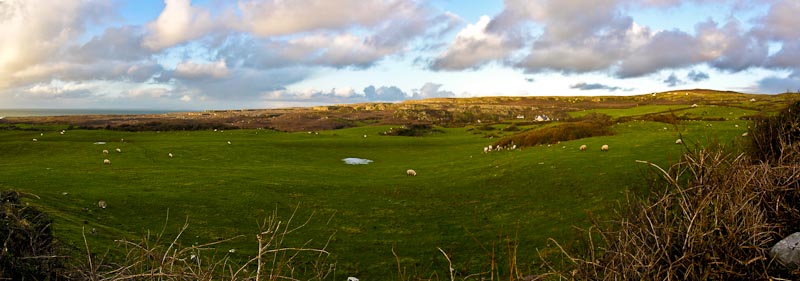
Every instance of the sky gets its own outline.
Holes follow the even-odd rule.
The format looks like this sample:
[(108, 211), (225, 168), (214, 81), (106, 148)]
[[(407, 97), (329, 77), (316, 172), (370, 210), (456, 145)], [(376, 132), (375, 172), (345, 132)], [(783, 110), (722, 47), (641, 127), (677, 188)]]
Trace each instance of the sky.
[(269, 108), (367, 102), (387, 102), (438, 97), (632, 95), (674, 90), (701, 88), (763, 94), (800, 90), (800, 0), (350, 0), (0, 0), (0, 108), (86, 108), (187, 110)]

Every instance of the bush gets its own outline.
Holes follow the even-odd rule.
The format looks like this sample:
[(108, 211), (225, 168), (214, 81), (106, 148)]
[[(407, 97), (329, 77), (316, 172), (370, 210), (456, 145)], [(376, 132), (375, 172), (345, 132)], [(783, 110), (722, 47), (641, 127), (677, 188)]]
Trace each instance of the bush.
[(395, 128), (388, 131), (382, 133), (383, 135), (394, 136), (421, 136), (432, 133), (437, 132), (444, 132), (435, 128), (429, 124), (413, 124), (411, 125), (405, 125), (400, 128)]
[(647, 163), (660, 178), (649, 189), (653, 192), (644, 196), (628, 196), (626, 201), (609, 221), (593, 220), (592, 226), (586, 231), (586, 249), (582, 250), (560, 248), (570, 266), (552, 270), (549, 275), (582, 280), (800, 280), (800, 271), (790, 271), (770, 259), (768, 252), (777, 241), (800, 229), (800, 166), (797, 146), (800, 103), (796, 103), (778, 116), (759, 120), (752, 133), (753, 139), (749, 152), (752, 158), (717, 147), (692, 151), (683, 156), (681, 161), (665, 170), (653, 164)]
[(0, 211), (2, 215), (0, 225), (0, 236), (3, 240), (0, 252), (0, 279), (21, 280), (55, 280), (65, 278), (59, 274), (65, 271), (63, 264), (55, 252), (55, 244), (51, 226), (52, 221), (46, 213), (20, 202), (21, 194), (15, 191), (1, 191), (0, 196)]
[(773, 117), (764, 117), (756, 118), (748, 135), (752, 140), (747, 148), (748, 154), (752, 159), (762, 161), (776, 163), (795, 163), (800, 161), (800, 145), (798, 141), (800, 138), (800, 101), (794, 103), (777, 115)]
[(559, 142), (597, 136), (604, 136), (613, 134), (610, 128), (612, 122), (611, 117), (601, 114), (592, 113), (575, 121), (527, 131), (504, 138), (495, 143), (494, 145), (505, 146), (512, 144), (520, 146), (533, 146), (541, 144), (553, 144)]

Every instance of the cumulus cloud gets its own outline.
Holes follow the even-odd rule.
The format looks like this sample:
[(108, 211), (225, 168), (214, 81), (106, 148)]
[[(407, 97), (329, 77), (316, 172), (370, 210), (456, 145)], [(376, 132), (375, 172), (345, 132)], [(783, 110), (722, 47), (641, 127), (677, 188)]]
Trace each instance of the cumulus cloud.
[(633, 89), (624, 89), (620, 87), (615, 86), (611, 86), (599, 83), (593, 83), (579, 82), (581, 83), (577, 83), (570, 86), (571, 89), (577, 89), (582, 91), (597, 90), (605, 90), (613, 92), (616, 91), (620, 90), (625, 91), (630, 91)]
[(363, 90), (366, 98), (371, 101), (398, 101), (403, 100), (408, 98), (405, 92), (395, 86), (382, 86), (378, 88), (372, 85), (370, 85)]
[(193, 7), (190, 0), (164, 0), (165, 4), (165, 8), (155, 21), (147, 24), (147, 29), (148, 33), (141, 45), (153, 50), (159, 50), (194, 39), (201, 37), (206, 35), (218, 25), (212, 18), (210, 12), (206, 9)]
[(289, 1), (273, 0), (256, 0), (238, 2), (238, 10), (241, 14), (241, 18), (233, 19), (237, 29), (263, 37), (285, 35), (312, 31), (329, 30), (345, 30), (355, 26), (373, 26), (398, 13), (406, 13), (414, 10), (416, 5), (413, 1), (399, 0), (342, 0), (338, 1), (320, 0), (299, 0)]
[(450, 91), (440, 90), (443, 84), (438, 84), (427, 82), (419, 89), (414, 89), (411, 99), (415, 99), (438, 98), (442, 98), (455, 97), (455, 93)]
[(179, 63), (176, 67), (174, 74), (177, 77), (189, 79), (197, 79), (212, 78), (219, 79), (228, 76), (229, 72), (224, 60), (220, 60), (212, 63), (197, 63), (190, 61)]
[(172, 96), (172, 90), (167, 88), (161, 87), (150, 87), (148, 88), (144, 88), (128, 90), (123, 92), (123, 96), (131, 98), (166, 98)]
[(792, 69), (796, 71), (800, 70), (800, 37), (796, 41), (783, 43), (782, 48), (777, 52), (770, 57), (765, 64), (769, 67), (773, 68), (782, 69)]
[(431, 63), (430, 68), (436, 70), (462, 70), (472, 68), (476, 68), (494, 60), (500, 60), (507, 56), (520, 45), (516, 41), (507, 39), (501, 34), (491, 32), (487, 30), (490, 20), (489, 16), (482, 16), (477, 23), (468, 25), (457, 34), (453, 43)]
[(710, 78), (708, 74), (704, 72), (692, 70), (687, 75), (687, 79), (688, 79), (694, 82), (698, 82), (709, 79)]
[(769, 76), (758, 81), (758, 90), (763, 93), (774, 94), (778, 93), (793, 92), (800, 92), (800, 77), (795, 76), (779, 77), (773, 76)]
[(50, 84), (40, 84), (30, 87), (27, 91), (26, 98), (45, 99), (74, 99), (87, 97), (91, 95), (91, 91), (85, 85), (74, 83), (65, 83), (58, 81), (56, 81)]
[(671, 73), (666, 79), (662, 81), (665, 84), (670, 87), (674, 87), (678, 85), (684, 84), (685, 82), (677, 77), (675, 74), (676, 73)]
[(62, 47), (74, 41), (84, 30), (87, 22), (101, 20), (103, 12), (110, 14), (108, 1), (95, 1), (90, 4), (76, 0), (51, 1), (43, 0), (9, 0), (0, 2), (0, 33), (4, 37), (0, 41), (0, 88), (13, 86), (20, 84), (12, 77), (15, 72), (23, 71), (54, 58), (58, 58)]
[(68, 59), (79, 62), (93, 62), (102, 60), (125, 61), (135, 61), (148, 59), (154, 52), (142, 46), (145, 34), (145, 32), (141, 27), (135, 26), (124, 26), (120, 27), (111, 27), (105, 30), (102, 34), (95, 36), (87, 42), (79, 46), (71, 46), (66, 54)]
[(766, 15), (758, 19), (757, 23), (757, 27), (754, 28), (754, 32), (761, 37), (772, 40), (781, 41), (794, 41), (800, 38), (800, 29), (795, 27), (800, 26), (800, 17), (796, 16), (800, 13), (800, 2), (792, 0), (778, 0), (771, 5)]

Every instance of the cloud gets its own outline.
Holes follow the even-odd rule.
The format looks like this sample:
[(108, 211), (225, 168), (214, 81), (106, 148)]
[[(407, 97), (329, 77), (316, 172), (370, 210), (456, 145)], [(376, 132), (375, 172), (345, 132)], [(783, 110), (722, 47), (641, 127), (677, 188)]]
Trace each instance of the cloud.
[(411, 99), (417, 99), (438, 98), (442, 98), (455, 97), (455, 93), (448, 91), (439, 90), (442, 86), (442, 84), (438, 84), (427, 82), (419, 89), (414, 89)]
[(172, 96), (172, 90), (167, 88), (159, 87), (151, 87), (149, 88), (144, 88), (128, 90), (123, 92), (123, 96), (131, 98), (166, 98)]
[(95, 1), (90, 4), (82, 1), (74, 0), (53, 1), (41, 0), (9, 0), (0, 2), (0, 34), (4, 37), (0, 41), (0, 88), (16, 86), (20, 84), (12, 77), (14, 73), (28, 69), (46, 61), (60, 57), (62, 47), (74, 41), (84, 30), (87, 22), (101, 21), (104, 14), (112, 14), (108, 1)]
[(407, 99), (409, 97), (402, 90), (395, 86), (382, 86), (376, 89), (374, 86), (370, 85), (363, 90), (366, 98), (371, 101), (398, 101)]
[(120, 61), (132, 61), (145, 60), (151, 57), (154, 53), (150, 50), (142, 46), (145, 34), (145, 32), (141, 27), (135, 26), (124, 26), (120, 27), (110, 27), (104, 30), (102, 34), (94, 37), (82, 45), (68, 48), (67, 59), (78, 62), (88, 63), (105, 60)]
[(668, 86), (670, 87), (674, 87), (681, 84), (684, 84), (685, 82), (679, 79), (675, 74), (676, 73), (671, 73), (669, 77), (662, 81), (664, 83)]
[(766, 15), (757, 20), (757, 25), (754, 29), (755, 34), (763, 38), (778, 41), (796, 41), (800, 36), (800, 29), (795, 27), (800, 26), (800, 17), (796, 16), (800, 13), (800, 2), (793, 0), (779, 0), (773, 2)]
[(763, 93), (773, 94), (789, 92), (800, 92), (800, 77), (794, 76), (783, 77), (769, 76), (758, 81), (758, 90)]
[(765, 64), (768, 67), (779, 69), (792, 69), (796, 71), (800, 70), (800, 38), (793, 42), (787, 42), (783, 43), (781, 49), (770, 57)]
[(320, 0), (300, 0), (286, 1), (276, 0), (254, 1), (238, 2), (238, 10), (241, 14), (241, 18), (235, 20), (236, 28), (260, 37), (269, 37), (315, 31), (336, 31), (347, 30), (356, 26), (369, 27), (377, 25), (388, 18), (399, 14), (413, 16), (416, 6), (415, 2), (404, 0), (342, 0), (338, 1)]
[(709, 79), (710, 78), (708, 74), (704, 72), (692, 70), (687, 75), (687, 79), (688, 79), (694, 82), (698, 82)]
[(502, 59), (509, 55), (512, 51), (521, 45), (517, 42), (506, 38), (501, 34), (493, 33), (487, 30), (490, 20), (489, 16), (482, 16), (477, 23), (468, 25), (457, 34), (453, 43), (430, 64), (430, 68), (436, 70), (462, 70), (472, 68), (477, 68), (489, 62)]
[(85, 85), (74, 83), (67, 83), (55, 82), (50, 84), (41, 84), (35, 85), (29, 88), (25, 97), (37, 99), (73, 99), (84, 98), (90, 96), (91, 92)]
[(173, 46), (194, 39), (207, 35), (211, 31), (218, 25), (212, 18), (209, 10), (201, 8), (193, 7), (190, 0), (164, 0), (165, 4), (165, 8), (154, 22), (148, 23), (146, 27), (148, 32), (142, 43), (143, 46), (153, 50), (159, 50)]
[(620, 87), (612, 86), (607, 85), (598, 83), (591, 83), (579, 82), (581, 83), (574, 84), (569, 87), (572, 89), (577, 89), (582, 91), (597, 90), (605, 90), (613, 92), (616, 91), (620, 90), (625, 91), (630, 91), (633, 89), (624, 89)]
[(229, 72), (224, 60), (220, 60), (212, 63), (197, 63), (190, 61), (179, 63), (176, 67), (174, 74), (177, 77), (189, 79), (197, 79), (210, 78), (219, 79), (228, 76)]

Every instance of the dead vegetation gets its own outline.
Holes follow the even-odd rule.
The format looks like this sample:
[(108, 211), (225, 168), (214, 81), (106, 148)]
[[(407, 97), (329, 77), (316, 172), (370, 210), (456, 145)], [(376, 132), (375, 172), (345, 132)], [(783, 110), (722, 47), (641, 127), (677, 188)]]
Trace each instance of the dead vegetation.
[[(734, 152), (723, 147), (693, 148), (678, 162), (665, 169), (646, 162), (660, 178), (651, 188), (651, 193), (643, 196), (629, 195), (627, 201), (622, 203), (613, 218), (605, 220), (595, 219), (590, 228), (584, 230), (586, 247), (566, 249), (552, 240), (561, 249), (567, 263), (562, 267), (552, 267), (549, 275), (575, 280), (796, 280), (800, 275), (799, 271), (789, 271), (770, 259), (767, 252), (777, 241), (800, 229), (800, 170), (797, 127), (797, 109), (800, 103), (795, 103), (780, 115), (768, 120), (761, 120), (752, 132), (754, 143), (748, 154)], [(550, 266), (555, 266), (553, 262), (544, 261)]]

